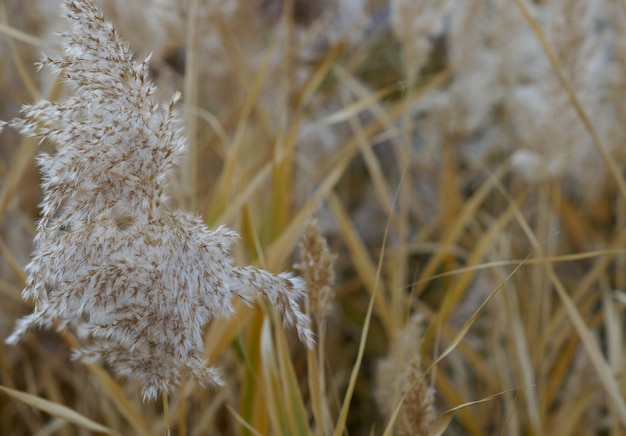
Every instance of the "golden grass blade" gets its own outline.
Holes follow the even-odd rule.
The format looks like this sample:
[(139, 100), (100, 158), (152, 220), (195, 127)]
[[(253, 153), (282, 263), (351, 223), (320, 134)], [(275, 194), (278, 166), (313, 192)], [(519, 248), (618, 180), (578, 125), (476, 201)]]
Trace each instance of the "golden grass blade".
[[(28, 73), (28, 70), (25, 66), (22, 60), (18, 49), (13, 38), (8, 37), (6, 40), (9, 46), (13, 63), (24, 86), (33, 100), (37, 100), (40, 96), (40, 93), (32, 78)], [(0, 18), (4, 23), (8, 23), (4, 1), (0, 5)]]
[(626, 305), (626, 292), (622, 291), (615, 290), (613, 293), (612, 297), (618, 302), (621, 304)]
[(269, 47), (261, 65), (248, 92), (248, 96), (244, 103), (240, 111), (234, 136), (227, 153), (223, 168), (214, 190), (214, 198), (204, 214), (209, 224), (212, 224), (216, 222), (215, 218), (220, 215), (228, 203), (230, 196), (233, 181), (236, 180), (236, 170), (240, 157), (241, 148), (248, 125), (248, 120), (254, 108), (258, 101), (263, 88), (264, 80), (271, 64), (278, 40), (274, 38)]
[(339, 199), (332, 193), (328, 199), (328, 203), (336, 219), (341, 232), (351, 256), (352, 262), (357, 272), (365, 287), (374, 298), (374, 302), (377, 314), (380, 318), (388, 337), (392, 337), (393, 327), (387, 302), (384, 295), (385, 290), (383, 286), (378, 280), (377, 267), (371, 259), (365, 246)]
[[(211, 392), (209, 401), (203, 404), (207, 407), (203, 407), (200, 416), (196, 415), (193, 420), (189, 419), (189, 414), (180, 418), (185, 418), (186, 422), (184, 427), (179, 424), (176, 435), (201, 436), (215, 433), (215, 428), (219, 427), (218, 421), (224, 416), (222, 409), (232, 407), (228, 404), (230, 394), (227, 390), (221, 389)], [(254, 430), (250, 432), (249, 424), (241, 417), (243, 427), (249, 434), (253, 434)], [(185, 426), (189, 427), (186, 433), (182, 433)], [(189, 407), (193, 413), (194, 409), (190, 403)]]
[(224, 48), (228, 53), (230, 60), (233, 64), (233, 72), (237, 75), (237, 79), (240, 87), (245, 89), (248, 78), (245, 73), (251, 71), (246, 66), (244, 58), (245, 55), (240, 48), (237, 40), (237, 36), (235, 30), (230, 28), (228, 23), (221, 14), (215, 14), (212, 18), (211, 25), (215, 27), (218, 31)]
[[(626, 249), (610, 249), (598, 250), (554, 256), (537, 257), (532, 259), (524, 260), (525, 266), (551, 263), (560, 263), (595, 258), (603, 256), (613, 256), (626, 254)], [(486, 262), (471, 266), (458, 268), (438, 274), (430, 276), (422, 280), (424, 282), (429, 282), (440, 278), (452, 276), (471, 271), (473, 272), (497, 267), (508, 266), (514, 266), (522, 262), (522, 259), (512, 259), (510, 260), (502, 260)]]
[(349, 159), (340, 159), (336, 164), (333, 169), (329, 172), (313, 194), (309, 197), (305, 203), (291, 219), (288, 225), (266, 251), (268, 262), (268, 269), (275, 270), (284, 265), (287, 258), (297, 244), (300, 234), (305, 222), (319, 207), (319, 206), (327, 197), (346, 170), (350, 161)]
[[(172, 410), (171, 417), (171, 421), (175, 423), (176, 429), (176, 433), (187, 435), (191, 434), (190, 426), (188, 421), (189, 413), (189, 406), (188, 397), (184, 393), (184, 388), (186, 384), (185, 380), (189, 378), (185, 374), (180, 378), (183, 380), (181, 383), (182, 388), (177, 391), (172, 403), (168, 408)], [(207, 414), (206, 409), (204, 414)], [(163, 414), (165, 416), (165, 410)]]
[(439, 417), (436, 422), (434, 426), (430, 436), (442, 436), (449, 426), (454, 416), (453, 414), (444, 414)]
[(315, 69), (309, 76), (307, 81), (302, 88), (298, 96), (297, 107), (301, 107), (306, 104), (325, 78), (330, 70), (336, 65), (337, 61), (344, 51), (345, 51), (346, 45), (340, 42), (335, 44), (326, 52), (324, 57)]
[[(461, 341), (484, 307), (504, 286), (525, 263), (521, 261), (514, 270), (503, 280), (498, 285), (453, 338), (448, 340), (450, 343), (449, 347), (424, 371), (425, 375), (437, 366), (440, 361), (462, 345)], [(453, 403), (458, 401), (461, 397), (462, 393), (458, 388), (443, 375), (438, 374), (436, 380), (438, 390), (447, 401)], [(481, 428), (474, 417), (461, 409), (457, 417), (461, 423), (470, 434), (481, 434)]]
[[(608, 360), (610, 366), (614, 374), (618, 374), (621, 370), (623, 366), (623, 360), (625, 355), (624, 350), (624, 335), (621, 318), (622, 312), (616, 306), (615, 301), (608, 291), (604, 291), (602, 300), (603, 304), (604, 318), (604, 323), (606, 331)], [(618, 428), (619, 417), (616, 417), (613, 408), (610, 408), (610, 412), (611, 428)]]
[(542, 403), (547, 405), (552, 404), (556, 401), (569, 374), (577, 352), (580, 345), (580, 341), (577, 336), (570, 334), (569, 338), (559, 349), (558, 357), (547, 361), (554, 360), (546, 385), (541, 394)]
[[(592, 292), (593, 285), (599, 281), (606, 275), (606, 271), (612, 260), (609, 256), (605, 256), (598, 259), (585, 275), (572, 294), (573, 301), (577, 303), (581, 301), (586, 296), (590, 295), (589, 305), (594, 304), (599, 297), (597, 293)], [(567, 315), (564, 307), (557, 307), (556, 312), (552, 317), (549, 325), (545, 332), (545, 338), (542, 346), (547, 347), (547, 342), (551, 342), (557, 346), (563, 342), (568, 337), (564, 333)], [(618, 250), (626, 244), (626, 231), (620, 231), (616, 238), (610, 244), (609, 252), (614, 252), (614, 250)], [(561, 336), (556, 341), (553, 337)], [(529, 224), (525, 224), (527, 228)]]
[(482, 399), (465, 403), (457, 406), (448, 410), (441, 415), (438, 419), (430, 436), (440, 436), (444, 434), (456, 412), (465, 408), (491, 401), (492, 400), (502, 395), (519, 390), (520, 388), (514, 388), (512, 389), (506, 390), (489, 396)]
[(171, 434), (170, 418), (169, 409), (169, 397), (166, 391), (164, 391), (162, 395), (163, 411), (163, 420), (165, 436), (170, 436)]
[[(513, 346), (516, 352), (515, 356), (525, 385), (529, 386), (537, 384), (536, 379), (535, 370), (533, 365), (529, 342), (527, 336), (522, 320), (519, 301), (514, 289), (510, 289), (511, 292), (505, 292), (504, 297), (509, 319), (507, 323), (507, 328), (510, 329), (513, 340)], [(524, 394), (527, 404), (527, 411), (533, 431), (539, 434), (542, 428), (540, 414), (540, 407), (536, 391), (532, 390), (527, 390)]]
[(24, 303), (24, 302), (21, 296), (21, 290), (12, 284), (6, 281), (0, 279), (0, 293), (3, 297), (16, 301), (14, 302)]
[(0, 195), (0, 219), (4, 218), (11, 202), (15, 197), (26, 174), (28, 169), (32, 167), (34, 158), (39, 149), (37, 139), (29, 139), (22, 140), (11, 163), (9, 171), (4, 181)]
[(131, 425), (135, 434), (147, 436), (151, 434), (149, 427), (131, 400), (125, 394), (116, 381), (101, 367), (97, 365), (88, 365), (89, 370), (100, 382), (103, 389), (103, 393), (108, 396), (112, 403)]
[(214, 362), (217, 357), (226, 349), (248, 324), (251, 317), (254, 312), (240, 300), (233, 303), (237, 316), (216, 319), (210, 325), (205, 336), (205, 352), (204, 356), (209, 363)]
[(285, 138), (285, 142), (280, 143), (276, 145), (275, 155), (279, 157), (272, 167), (272, 175), (271, 198), (268, 210), (268, 224), (267, 222), (269, 240), (274, 240), (282, 231), (285, 227), (289, 219), (291, 203), (291, 192), (293, 169), (293, 147), (294, 143), (289, 138)]
[[(463, 404), (468, 402), (467, 393), (463, 392), (457, 385), (454, 380), (452, 380), (440, 370), (436, 375), (434, 388), (435, 387), (441, 396), (445, 400), (447, 404)], [(481, 426), (475, 415), (471, 413), (471, 411), (465, 409), (461, 409), (455, 415), (459, 423), (468, 434), (477, 435), (481, 433)]]
[(465, 336), (476, 319), (482, 310), (495, 296), (504, 286), (507, 281), (516, 274), (519, 269), (525, 264), (522, 262), (514, 268), (512, 272), (501, 282), (495, 288), (474, 312), (471, 317), (467, 320), (446, 349), (446, 350), (437, 357), (424, 372), (426, 374), (436, 367), (436, 365), (454, 350)]
[[(326, 423), (324, 417), (324, 407), (322, 393), (322, 388), (320, 385), (319, 370), (317, 360), (317, 355), (315, 350), (307, 350), (307, 369), (308, 383), (311, 399), (311, 406), (315, 423), (316, 435), (319, 436), (323, 435), (326, 427)], [(319, 337), (317, 347), (324, 346), (319, 344)]]
[[(440, 308), (435, 320), (431, 324), (423, 339), (422, 350), (428, 350), (432, 345), (439, 325), (444, 324), (467, 290), (473, 276), (472, 274), (462, 274), (450, 287), (447, 291), (442, 307)], [(466, 263), (471, 266), (477, 264), (481, 261), (489, 247), (499, 235), (502, 230), (510, 221), (514, 215), (516, 205), (511, 205), (505, 212), (501, 214), (497, 221), (491, 225), (487, 231), (479, 240), (475, 245)], [(489, 301), (493, 295), (490, 295), (486, 301)], [(522, 203), (523, 198), (515, 203)]]
[(618, 387), (619, 385), (598, 344), (591, 329), (587, 327), (586, 323), (570, 297), (550, 265), (546, 266), (550, 278), (564, 307), (582, 342), (601, 382), (610, 400), (612, 405), (615, 409), (615, 413), (622, 426), (626, 427), (626, 403)]
[(37, 47), (48, 49), (55, 49), (59, 47), (55, 44), (54, 44), (49, 41), (38, 38), (11, 26), (10, 26), (3, 22), (0, 22), (0, 33), (8, 37), (21, 42)]
[[(560, 280), (556, 274), (551, 264), (546, 264), (545, 268), (551, 283), (556, 291), (558, 296), (569, 319), (579, 336), (595, 370), (610, 400), (612, 405), (615, 409), (615, 413), (622, 425), (626, 427), (626, 403), (619, 390), (619, 385), (598, 344), (591, 329), (586, 324), (582, 316)], [(537, 252), (541, 255), (543, 252), (541, 245), (536, 239), (527, 221), (518, 209), (516, 209), (516, 218), (518, 222), (522, 227), (527, 237)], [(502, 191), (511, 205), (512, 199), (507, 195), (505, 191)]]
[(399, 85), (391, 85), (371, 93), (363, 98), (352, 103), (344, 106), (337, 111), (317, 121), (319, 124), (331, 125), (347, 121), (354, 118), (359, 114), (390, 95), (402, 87)]
[[(56, 404), (63, 404), (63, 399), (58, 374), (55, 374), (53, 368), (49, 367), (44, 367), (38, 377), (38, 383), (40, 386), (39, 396), (45, 396), (47, 401)], [(58, 431), (59, 436), (70, 436), (70, 429), (66, 426), (62, 426)], [(76, 410), (75, 410), (76, 413), (81, 413)]]
[(603, 306), (603, 310), (605, 314), (604, 321), (607, 334), (607, 350), (609, 357), (609, 361), (615, 372), (619, 372), (622, 365), (622, 360), (624, 355), (624, 332), (621, 325), (620, 312), (624, 312), (619, 310), (615, 303), (615, 300), (609, 291), (605, 291), (602, 298)]
[(285, 333), (281, 326), (281, 322), (276, 313), (272, 311), (272, 317), (274, 318), (275, 330), (274, 336), (275, 342), (277, 363), (280, 371), (279, 375), (282, 383), (283, 395), (282, 401), (287, 404), (289, 413), (290, 425), (295, 432), (291, 434), (304, 435), (302, 436), (311, 434), (309, 428), (307, 411), (304, 402), (302, 394), (290, 354)]
[[(385, 134), (392, 135), (387, 139), (394, 140), (401, 136), (401, 132), (394, 119), (398, 119), (403, 120), (406, 116), (406, 105), (410, 101), (418, 100), (429, 88), (427, 85), (419, 89), (413, 94), (407, 95), (405, 99), (401, 100), (396, 107), (396, 109), (386, 107), (380, 99), (372, 99), (373, 95), (372, 91), (359, 80), (339, 65), (335, 65), (333, 71), (344, 87), (348, 89), (351, 93), (365, 101), (370, 101), (371, 103), (368, 108), (378, 123), (382, 126)], [(434, 79), (432, 83), (437, 83)]]
[[(500, 382), (492, 367), (486, 362), (480, 352), (474, 349), (471, 345), (460, 342), (457, 348), (457, 351), (467, 363), (469, 365), (476, 371), (476, 373), (486, 385), (486, 387), (496, 390), (500, 387)], [(454, 336), (455, 332), (449, 325), (443, 325), (441, 331), (441, 336), (447, 341)], [(437, 373), (437, 380), (441, 379), (441, 373)], [(457, 401), (457, 403), (461, 403), (461, 401)]]
[[(464, 228), (473, 218), (478, 208), (496, 186), (493, 180), (498, 180), (506, 174), (510, 166), (506, 163), (498, 168), (492, 177), (487, 179), (476, 192), (463, 206), (457, 215), (455, 222), (443, 237), (441, 243), (444, 247), (453, 246), (461, 236)], [(425, 280), (433, 275), (448, 256), (448, 250), (439, 250), (433, 256), (423, 268), (417, 281), (411, 293), (416, 299), (425, 288)]]
[(57, 418), (55, 418), (38, 431), (33, 433), (33, 436), (48, 436), (52, 434), (56, 435), (58, 434), (65, 435), (64, 431), (67, 431), (68, 429), (67, 421)]
[(21, 283), (26, 283), (26, 275), (22, 267), (11, 251), (5, 244), (0, 236), (0, 253), (7, 263), (11, 270), (19, 279)]
[(242, 426), (251, 434), (255, 436), (263, 436), (263, 434), (259, 432), (247, 422), (246, 422), (244, 418), (240, 415), (229, 405), (226, 406), (229, 411)]
[(199, 107), (190, 107), (189, 109), (191, 113), (205, 121), (210, 127), (220, 142), (219, 147), (214, 147), (219, 157), (224, 158), (226, 154), (228, 143), (229, 145), (230, 140), (220, 119), (210, 111)]
[[(273, 398), (271, 396), (273, 391), (267, 391), (264, 389), (262, 353), (262, 336), (265, 319), (263, 312), (260, 308), (256, 308), (253, 313), (252, 320), (249, 325), (246, 345), (245, 350), (246, 372), (242, 387), (240, 412), (243, 418), (254, 428), (263, 434), (267, 434), (273, 418), (271, 415), (274, 410), (269, 405), (274, 403)], [(244, 435), (249, 434), (244, 431)]]
[[(359, 120), (355, 118), (350, 118), (349, 123), (358, 145), (360, 153), (363, 158), (372, 182), (373, 187), (378, 199), (386, 214), (393, 217), (392, 205), (389, 187), (378, 159), (372, 149), (372, 144), (369, 143), (362, 126)], [(344, 100), (348, 99), (348, 95), (344, 95)], [(346, 94), (344, 91), (342, 94)]]
[(185, 187), (187, 190), (187, 199), (192, 210), (196, 209), (195, 201), (197, 197), (198, 171), (198, 161), (199, 159), (197, 118), (194, 113), (194, 109), (197, 105), (199, 92), (198, 91), (198, 67), (199, 49), (198, 14), (199, 0), (191, 0), (189, 6), (189, 13), (187, 19), (186, 50), (185, 64), (183, 112), (183, 116), (187, 133), (188, 146), (186, 159), (187, 161), (185, 176)]
[(272, 337), (269, 319), (265, 318), (261, 330), (261, 368), (263, 380), (263, 390), (266, 403), (273, 426), (273, 432), (282, 435), (294, 434), (295, 428), (293, 428), (288, 406), (280, 395), (283, 381), (280, 376), (280, 372), (276, 358), (277, 351)]
[[(356, 140), (352, 140), (344, 145), (335, 155), (328, 159), (326, 163), (320, 166), (320, 173), (325, 175), (315, 191), (290, 221), (288, 225), (266, 251), (269, 260), (268, 269), (273, 270), (283, 265), (296, 244), (305, 221), (315, 212), (323, 200), (327, 197), (348, 167), (349, 163), (356, 155), (358, 151)], [(412, 92), (410, 96), (388, 110), (388, 117), (392, 119), (405, 111), (407, 106), (414, 103), (430, 91), (443, 84), (451, 75), (451, 70), (445, 70), (435, 76), (423, 86)], [(365, 129), (366, 138), (372, 137), (382, 129), (382, 125), (378, 123), (371, 123)]]
[[(575, 398), (571, 398), (565, 405), (558, 410), (554, 417), (554, 421), (551, 426), (555, 434), (566, 436), (570, 435), (575, 436), (580, 433), (581, 424), (581, 420), (584, 416), (590, 402), (597, 393), (597, 387), (593, 386), (584, 391)], [(619, 427), (609, 426), (613, 429), (617, 429)]]
[(67, 407), (27, 393), (2, 386), (0, 386), (0, 391), (13, 398), (50, 415), (64, 420), (91, 431), (113, 435), (118, 435), (121, 433), (95, 422)]
[(375, 294), (370, 297), (370, 300), (363, 325), (360, 340), (358, 352), (350, 377), (348, 386), (336, 425), (333, 434), (335, 436), (341, 436), (345, 431), (347, 417), (351, 400), (365, 349), (365, 345), (369, 331), (369, 327), (374, 308)]
[[(101, 384), (104, 394), (108, 396), (111, 402), (132, 426), (137, 435), (150, 435), (149, 426), (130, 399), (128, 398), (119, 385), (102, 367), (96, 364), (86, 364), (89, 370)], [(70, 347), (75, 349), (79, 348), (78, 342), (74, 336), (66, 330), (62, 330), (58, 333)]]
[[(289, 220), (292, 195), (291, 189), (295, 158), (295, 148), (300, 130), (300, 126), (304, 118), (304, 111), (302, 110), (310, 98), (320, 85), (330, 70), (335, 64), (336, 59), (343, 50), (343, 44), (337, 44), (325, 54), (324, 58), (314, 71), (310, 74), (297, 97), (297, 108), (293, 116), (289, 115), (290, 109), (289, 102), (281, 100), (280, 125), (290, 125), (283, 131), (278, 131), (273, 152), (273, 158), (271, 200), (269, 211), (270, 215), (268, 222), (270, 241), (278, 236)], [(284, 82), (284, 95), (289, 95), (288, 83)], [(290, 68), (285, 65), (286, 70)]]
[[(370, 299), (363, 324), (357, 356), (351, 372), (347, 389), (344, 398), (333, 434), (339, 436), (345, 432), (346, 422), (352, 397), (360, 369), (361, 364), (369, 331), (369, 328), (377, 294), (380, 290), (379, 285), (383, 262), (389, 229), (391, 221), (391, 217), (389, 217), (384, 232), (378, 264), (376, 268), (376, 273)], [(338, 200), (334, 200), (338, 209), (342, 209)]]
[[(38, 140), (31, 138), (22, 139), (9, 167), (10, 169), (3, 182), (2, 190), (0, 192), (0, 220), (4, 218), (7, 212), (9, 206), (17, 193), (19, 188), (27, 174), (28, 169), (32, 167), (35, 156), (39, 149)], [(46, 98), (53, 102), (61, 92), (62, 86), (59, 80), (55, 80), (47, 94)]]

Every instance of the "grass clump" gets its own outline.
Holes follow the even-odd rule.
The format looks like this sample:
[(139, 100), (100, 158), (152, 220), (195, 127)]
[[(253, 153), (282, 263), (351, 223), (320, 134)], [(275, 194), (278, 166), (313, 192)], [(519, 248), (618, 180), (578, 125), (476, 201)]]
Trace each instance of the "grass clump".
[[(0, 344), (0, 434), (26, 434), (252, 434), (622, 434), (626, 425), (624, 370), (625, 210), (623, 134), (626, 66), (622, 58), (626, 13), (621, 2), (562, 0), (550, 2), (369, 0), (308, 2), (290, 1), (137, 0), (104, 2), (101, 14), (90, 0), (65, 0), (61, 21), (49, 1), (34, 1), (29, 9), (7, 0), (0, 11), (0, 119), (9, 120), (0, 138), (0, 333), (13, 344)], [(39, 75), (28, 66), (44, 51)]]

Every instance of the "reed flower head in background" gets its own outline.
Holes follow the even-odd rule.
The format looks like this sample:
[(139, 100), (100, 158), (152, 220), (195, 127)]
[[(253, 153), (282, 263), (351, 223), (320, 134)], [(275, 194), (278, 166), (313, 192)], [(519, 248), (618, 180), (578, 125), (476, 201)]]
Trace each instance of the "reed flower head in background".
[(63, 35), (64, 47), (62, 58), (46, 58), (40, 65), (53, 69), (75, 94), (61, 102), (40, 101), (22, 108), (22, 118), (7, 123), (25, 135), (50, 140), (57, 148), (53, 154), (40, 153), (38, 161), (43, 174), (42, 216), (38, 226), (35, 256), (27, 267), (28, 278), (23, 297), (34, 302), (34, 312), (21, 320), (7, 343), (16, 343), (32, 325), (73, 330), (80, 336), (82, 344), (77, 356), (88, 360), (105, 362), (118, 374), (140, 380), (144, 399), (153, 399), (176, 384), (181, 370), (188, 370), (202, 384), (220, 383), (219, 373), (203, 361), (203, 327), (212, 317), (232, 314), (231, 300), (235, 294), (250, 304), (258, 295), (265, 295), (282, 314), (285, 324), (295, 326), (301, 340), (311, 347), (313, 340), (308, 318), (299, 308), (298, 299), (304, 297), (304, 281), (285, 273), (276, 275), (251, 267), (233, 266), (227, 253), (239, 235), (223, 227), (211, 232), (195, 214), (166, 208), (165, 183), (169, 171), (186, 147), (175, 107), (178, 96), (162, 106), (152, 100), (155, 89), (147, 77), (149, 59), (136, 63), (126, 43), (120, 39), (112, 25), (106, 22), (90, 0), (66, 0), (63, 9), (72, 29)]
[[(422, 369), (419, 351), (422, 334), (421, 320), (417, 315), (409, 320), (404, 328), (398, 332), (391, 345), (389, 355), (380, 361), (377, 370), (376, 389), (376, 399), (383, 413), (388, 419), (393, 415), (396, 407), (400, 407), (397, 419), (397, 429), (400, 435), (424, 436), (433, 433), (436, 415), (434, 406), (435, 392), (433, 388), (429, 387)], [(399, 401), (403, 402), (398, 406)]]
[(301, 262), (293, 266), (300, 271), (309, 291), (310, 312), (318, 329), (322, 326), (331, 309), (334, 293), (332, 287), (335, 280), (334, 264), (337, 256), (332, 254), (325, 239), (320, 232), (319, 223), (316, 219), (310, 218), (306, 223), (300, 244), (300, 252)]

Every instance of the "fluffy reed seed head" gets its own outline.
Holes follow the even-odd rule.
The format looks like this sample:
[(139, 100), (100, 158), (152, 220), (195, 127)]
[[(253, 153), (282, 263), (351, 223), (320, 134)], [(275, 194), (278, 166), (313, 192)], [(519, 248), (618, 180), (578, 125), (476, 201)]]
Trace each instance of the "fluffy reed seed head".
[(427, 385), (421, 365), (421, 359), (419, 353), (420, 340), (422, 333), (419, 317), (412, 317), (403, 330), (398, 333), (391, 346), (388, 356), (380, 361), (377, 369), (376, 392), (376, 400), (387, 419), (391, 417), (400, 400), (404, 397), (397, 420), (397, 429), (400, 435), (425, 436), (431, 434), (435, 421), (434, 396), (434, 390)]
[(310, 347), (314, 344), (308, 318), (301, 310), (297, 301), (305, 295), (304, 281), (286, 273), (276, 275), (251, 267), (234, 266), (228, 251), (239, 235), (223, 226), (211, 232), (199, 217), (187, 212), (166, 208), (165, 186), (168, 173), (186, 147), (175, 105), (178, 95), (162, 106), (151, 99), (156, 90), (148, 78), (148, 59), (136, 63), (129, 48), (90, 0), (65, 0), (63, 10), (72, 27), (63, 35), (64, 47), (62, 58), (45, 58), (40, 65), (51, 68), (75, 93), (61, 102), (40, 101), (22, 108), (22, 118), (7, 123), (25, 135), (49, 140), (57, 146), (55, 154), (40, 153), (38, 163), (43, 174), (42, 188), (44, 194), (34, 256), (27, 268), (28, 278), (22, 297), (35, 303), (33, 313), (21, 319), (7, 343), (16, 343), (32, 325), (74, 330), (82, 341), (77, 356), (92, 361), (106, 362), (117, 374), (140, 380), (144, 399), (155, 399), (159, 393), (174, 388), (181, 370), (189, 370), (202, 385), (221, 383), (218, 371), (203, 362), (203, 327), (212, 317), (232, 315), (232, 299), (236, 294), (250, 305), (256, 297), (264, 294), (283, 316), (285, 324), (295, 326), (302, 341)]
[(332, 286), (335, 280), (334, 265), (337, 256), (330, 252), (326, 239), (321, 235), (318, 220), (311, 218), (306, 223), (300, 243), (300, 252), (301, 262), (294, 266), (300, 271), (309, 291), (309, 297), (310, 311), (316, 322), (318, 328), (329, 314), (333, 297), (333, 293)]

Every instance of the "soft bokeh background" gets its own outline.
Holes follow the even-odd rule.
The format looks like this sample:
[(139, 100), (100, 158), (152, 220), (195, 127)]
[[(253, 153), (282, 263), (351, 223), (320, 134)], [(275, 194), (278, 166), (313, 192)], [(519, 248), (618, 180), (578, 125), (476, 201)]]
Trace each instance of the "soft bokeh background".
[[(172, 203), (199, 212), (210, 226), (228, 225), (243, 235), (236, 253), (237, 263), (255, 263), (277, 273), (298, 263), (298, 239), (308, 217), (315, 215), (336, 259), (333, 306), (325, 325), (325, 341), (310, 355), (261, 305), (253, 310), (242, 308), (234, 320), (215, 320), (207, 329), (207, 358), (223, 369), (229, 385), (219, 390), (202, 390), (183, 379), (170, 404), (173, 434), (279, 434), (384, 434), (430, 434), (448, 425), (446, 434), (500, 434), (617, 435), (626, 431), (624, 312), (625, 306), (626, 170), (626, 3), (609, 0), (443, 0), (284, 0), (99, 0), (99, 5), (140, 59), (152, 53), (152, 76), (164, 100), (180, 89), (190, 152), (171, 186)], [(71, 362), (70, 337), (42, 330), (15, 348), (0, 344), (0, 384), (61, 404), (122, 434), (160, 434), (163, 430), (162, 405), (142, 402), (136, 385), (108, 377), (106, 370)], [(0, 336), (9, 336), (16, 318), (31, 311), (20, 297), (38, 215), (39, 177), (33, 158), (41, 146), (9, 129), (0, 135)], [(45, 71), (36, 73), (33, 62), (58, 50), (56, 34), (66, 25), (58, 15), (59, 0), (3, 0), (0, 12), (0, 120), (15, 117), (20, 106), (41, 97), (55, 99), (67, 92)], [(0, 392), (0, 434), (90, 434), (85, 430)]]

